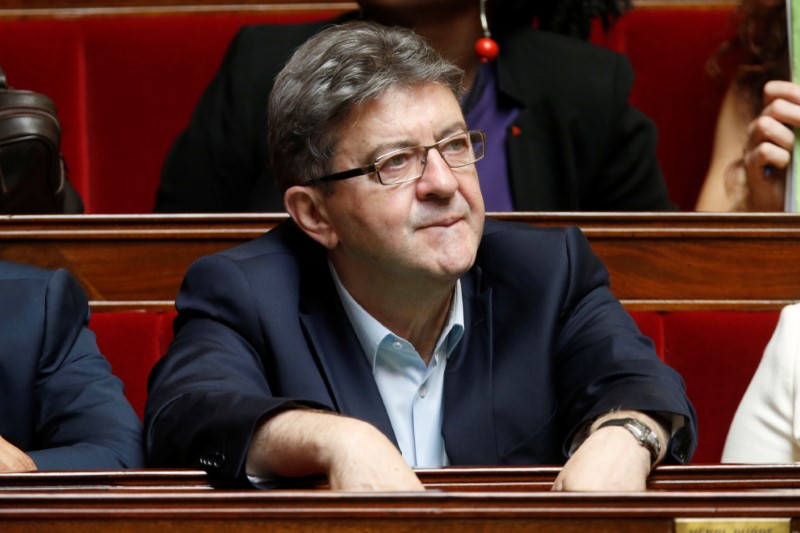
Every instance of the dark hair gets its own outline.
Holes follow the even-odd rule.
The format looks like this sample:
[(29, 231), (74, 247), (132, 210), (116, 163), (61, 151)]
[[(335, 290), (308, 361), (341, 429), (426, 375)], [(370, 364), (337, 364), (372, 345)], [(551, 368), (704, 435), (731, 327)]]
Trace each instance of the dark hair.
[(491, 20), (492, 32), (501, 35), (505, 32), (534, 24), (540, 29), (585, 39), (589, 37), (592, 19), (599, 19), (606, 30), (631, 7), (631, 0), (495, 0), (489, 5)]
[(268, 143), (273, 170), (280, 190), (285, 191), (290, 187), (329, 173), (336, 146), (339, 125), (357, 106), (377, 99), (395, 89), (405, 90), (429, 84), (439, 84), (449, 89), (457, 96), (461, 90), (463, 71), (445, 60), (419, 36), (410, 30), (357, 21), (330, 27), (316, 34), (297, 50), (277, 77), (269, 101)]
[[(734, 87), (747, 105), (753, 115), (758, 115), (763, 107), (763, 88), (767, 81), (774, 79), (788, 80), (790, 75), (789, 67), (786, 13), (786, 5), (784, 0), (743, 0), (733, 17), (738, 31), (735, 35), (723, 44), (712, 60), (711, 67), (715, 73), (733, 78)], [(727, 66), (732, 63), (733, 67)]]

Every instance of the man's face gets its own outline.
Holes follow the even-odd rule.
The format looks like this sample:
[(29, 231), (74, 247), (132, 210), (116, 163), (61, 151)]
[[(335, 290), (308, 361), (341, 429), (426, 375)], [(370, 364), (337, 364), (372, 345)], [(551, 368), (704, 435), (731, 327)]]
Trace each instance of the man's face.
[[(334, 193), (323, 200), (338, 241), (330, 250), (331, 258), (345, 281), (382, 283), (389, 281), (415, 283), (426, 279), (452, 282), (470, 268), (474, 261), (483, 228), (484, 210), (475, 165), (451, 169), (434, 147), (429, 151), (423, 175), (418, 180), (397, 185), (382, 186), (375, 173), (338, 182)], [(432, 144), (454, 133), (467, 131), (458, 102), (450, 90), (437, 84), (429, 84), (413, 89), (389, 92), (379, 99), (357, 107), (339, 128), (339, 142), (332, 168), (333, 172), (369, 165), (377, 157), (398, 148)]]

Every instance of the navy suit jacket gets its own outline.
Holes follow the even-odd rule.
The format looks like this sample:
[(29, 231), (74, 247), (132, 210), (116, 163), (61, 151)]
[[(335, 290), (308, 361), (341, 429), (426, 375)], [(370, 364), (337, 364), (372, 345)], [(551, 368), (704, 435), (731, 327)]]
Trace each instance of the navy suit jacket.
[[(475, 265), (462, 279), (466, 331), (447, 363), (445, 378), (443, 435), (447, 454), (452, 465), (563, 464), (573, 436), (586, 422), (615, 408), (672, 413), (685, 417), (686, 424), (670, 441), (668, 460), (686, 462), (695, 449), (695, 416), (679, 375), (659, 361), (649, 339), (641, 335), (631, 318), (609, 291), (607, 273), (578, 229), (542, 229), (488, 220)], [(328, 268), (324, 250), (288, 221), (255, 241), (199, 260), (189, 269), (177, 299), (176, 336), (167, 354), (151, 372), (145, 420), (148, 455), (153, 466), (196, 467), (227, 477), (242, 477), (249, 441), (258, 422), (270, 414), (298, 403), (326, 408), (370, 422), (394, 440), (393, 431), (370, 368), (339, 299)]]
[(0, 436), (32, 457), (39, 470), (70, 470), (140, 468), (144, 466), (141, 423), (124, 396), (122, 382), (112, 375), (110, 365), (100, 353), (93, 334), (87, 327), (89, 311), (85, 295), (75, 280), (64, 270), (51, 271), (0, 260)]

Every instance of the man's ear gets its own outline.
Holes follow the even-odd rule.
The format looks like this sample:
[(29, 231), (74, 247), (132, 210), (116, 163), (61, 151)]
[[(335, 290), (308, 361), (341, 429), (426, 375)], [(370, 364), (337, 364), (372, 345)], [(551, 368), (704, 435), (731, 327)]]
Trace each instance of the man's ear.
[(291, 187), (284, 193), (284, 204), (288, 212), (296, 224), (310, 237), (328, 249), (333, 249), (338, 243), (338, 236), (330, 221), (327, 210), (326, 195), (318, 187), (297, 185)]

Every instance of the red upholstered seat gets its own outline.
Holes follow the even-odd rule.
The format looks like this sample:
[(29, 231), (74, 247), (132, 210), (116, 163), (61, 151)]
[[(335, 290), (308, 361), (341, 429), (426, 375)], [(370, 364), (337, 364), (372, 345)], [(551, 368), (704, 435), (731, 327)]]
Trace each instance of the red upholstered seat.
[(16, 89), (36, 91), (47, 95), (55, 102), (62, 127), (62, 152), (66, 158), (70, 173), (70, 180), (83, 197), (88, 186), (87, 167), (87, 134), (85, 121), (86, 109), (83, 91), (84, 67), (81, 29), (74, 21), (47, 19), (0, 19), (0, 65), (5, 71), (9, 85)]
[(626, 55), (633, 65), (636, 77), (631, 98), (632, 103), (653, 119), (659, 130), (658, 156), (664, 173), (671, 199), (684, 211), (692, 211), (707, 171), (717, 114), (725, 88), (724, 83), (713, 78), (707, 70), (707, 64), (722, 42), (732, 34), (734, 29), (730, 21), (732, 7), (695, 7), (651, 9), (635, 9), (624, 16), (609, 36), (607, 46)]
[(90, 327), (96, 334), (99, 348), (111, 364), (113, 373), (125, 383), (125, 394), (139, 416), (142, 417), (147, 394), (147, 378), (152, 367), (163, 354), (172, 336), (171, 329), (171, 319), (175, 313), (133, 312), (97, 312), (92, 314)]
[(144, 213), (152, 211), (162, 163), (172, 142), (185, 127), (202, 92), (218, 68), (228, 44), (240, 26), (260, 22), (296, 22), (330, 15), (301, 16), (240, 14), (210, 15), (191, 15), (88, 18), (82, 21), (86, 57), (87, 123), (91, 141), (89, 159), (91, 210), (96, 213)]
[(697, 411), (699, 431), (699, 445), (693, 463), (715, 463), (719, 462), (729, 426), (738, 405), (753, 375), (778, 320), (779, 312), (670, 312), (663, 316), (664, 341), (664, 361), (681, 374), (686, 382), (687, 392)]
[(297, 14), (238, 13), (220, 14), (128, 15), (71, 19), (0, 19), (0, 62), (13, 86), (45, 93), (55, 99), (63, 129), (63, 149), (71, 174), (71, 179), (83, 199), (87, 213), (152, 213), (163, 158), (176, 136), (187, 124), (200, 95), (218, 68), (225, 51), (234, 34), (243, 25), (263, 22), (294, 23), (332, 17), (333, 10)]

